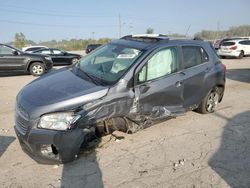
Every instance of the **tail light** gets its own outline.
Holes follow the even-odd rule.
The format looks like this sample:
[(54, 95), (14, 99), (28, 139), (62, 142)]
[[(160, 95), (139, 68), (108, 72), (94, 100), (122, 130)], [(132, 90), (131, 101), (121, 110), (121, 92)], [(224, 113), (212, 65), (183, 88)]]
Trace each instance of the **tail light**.
[(233, 47), (228, 48), (231, 50), (236, 50), (237, 48), (237, 46), (233, 46)]

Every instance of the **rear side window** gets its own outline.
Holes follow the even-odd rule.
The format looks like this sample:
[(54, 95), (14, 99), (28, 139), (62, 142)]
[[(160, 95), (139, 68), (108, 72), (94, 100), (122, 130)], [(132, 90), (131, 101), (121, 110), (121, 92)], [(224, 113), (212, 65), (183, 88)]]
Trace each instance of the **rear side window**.
[(64, 54), (59, 50), (53, 50), (53, 53), (59, 55), (60, 54)]
[(250, 45), (250, 40), (246, 40), (244, 41), (240, 41), (239, 44), (246, 45)]
[(51, 54), (50, 50), (42, 50), (36, 53), (47, 54)]
[(208, 61), (208, 56), (206, 52), (202, 47), (196, 46), (184, 46), (182, 47), (183, 57), (184, 69), (186, 69), (203, 63)]
[(235, 45), (235, 42), (224, 42), (223, 41), (222, 46), (231, 46)]
[(30, 48), (25, 51), (35, 51), (41, 49), (40, 47), (33, 47), (35, 48)]

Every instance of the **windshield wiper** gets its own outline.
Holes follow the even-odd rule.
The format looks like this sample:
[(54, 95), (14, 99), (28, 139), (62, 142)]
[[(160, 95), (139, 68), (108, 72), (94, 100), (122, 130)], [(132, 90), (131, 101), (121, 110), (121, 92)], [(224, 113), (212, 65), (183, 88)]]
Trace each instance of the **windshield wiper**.
[(79, 67), (79, 64), (77, 67), (77, 70), (81, 71), (81, 72), (85, 74), (83, 75), (86, 75), (90, 81), (91, 80), (94, 84), (98, 85), (100, 84), (95, 78), (95, 77), (84, 71)]

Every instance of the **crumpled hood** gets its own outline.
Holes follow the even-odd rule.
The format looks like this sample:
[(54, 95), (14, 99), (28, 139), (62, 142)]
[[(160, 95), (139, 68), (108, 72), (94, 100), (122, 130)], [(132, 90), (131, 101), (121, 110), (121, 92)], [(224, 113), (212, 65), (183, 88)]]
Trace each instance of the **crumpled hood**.
[(46, 76), (40, 78), (32, 82), (23, 88), (19, 93), (17, 99), (17, 107), (19, 106), (26, 111), (30, 118), (37, 118), (43, 114), (51, 112), (70, 110), (73, 109), (90, 101), (98, 99), (106, 95), (108, 91), (108, 87), (98, 86), (75, 75), (70, 69), (62, 69)]

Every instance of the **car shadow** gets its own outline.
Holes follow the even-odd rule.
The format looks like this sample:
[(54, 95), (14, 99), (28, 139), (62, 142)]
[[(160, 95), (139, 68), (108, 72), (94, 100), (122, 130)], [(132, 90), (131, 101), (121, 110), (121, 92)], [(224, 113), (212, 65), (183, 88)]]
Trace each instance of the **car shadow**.
[(213, 114), (219, 117), (227, 120), (227, 124), (224, 128), (220, 147), (215, 154), (211, 157), (209, 161), (209, 165), (220, 177), (224, 179), (227, 184), (231, 187), (236, 188), (240, 187), (242, 188), (246, 187), (250, 187), (250, 136), (249, 138), (250, 132), (250, 110), (245, 112), (237, 115), (230, 119), (222, 115), (217, 112)]
[(21, 72), (0, 72), (0, 77), (8, 77), (21, 76), (25, 76), (29, 75), (29, 73)]
[(2, 156), (5, 151), (6, 151), (9, 146), (15, 139), (15, 137), (11, 136), (0, 136), (0, 157)]
[(96, 152), (95, 148), (98, 146), (99, 142), (98, 140), (93, 140), (92, 145), (94, 142), (94, 145), (86, 150), (82, 151), (79, 158), (76, 160), (72, 162), (64, 164), (63, 170), (61, 178), (61, 188), (65, 188), (69, 187), (74, 188), (82, 187), (87, 188), (102, 188), (104, 187), (102, 179), (102, 173), (99, 167), (97, 159)]
[(250, 83), (250, 69), (228, 69), (226, 75), (227, 79), (243, 82)]

